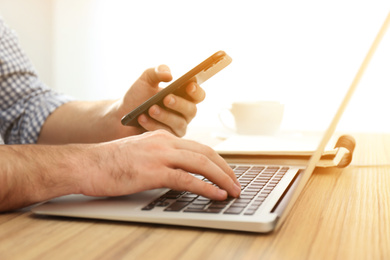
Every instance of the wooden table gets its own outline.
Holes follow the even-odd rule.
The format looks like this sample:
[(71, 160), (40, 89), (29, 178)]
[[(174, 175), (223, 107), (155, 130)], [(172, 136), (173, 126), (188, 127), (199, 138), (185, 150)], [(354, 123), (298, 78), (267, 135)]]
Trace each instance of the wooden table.
[(356, 136), (357, 146), (352, 165), (344, 169), (317, 169), (286, 221), (280, 230), (267, 235), (191, 228), (103, 221), (60, 218), (38, 217), (30, 213), (28, 209), (0, 215), (0, 259), (129, 259), (344, 259), (390, 259), (390, 135), (380, 134), (363, 134)]

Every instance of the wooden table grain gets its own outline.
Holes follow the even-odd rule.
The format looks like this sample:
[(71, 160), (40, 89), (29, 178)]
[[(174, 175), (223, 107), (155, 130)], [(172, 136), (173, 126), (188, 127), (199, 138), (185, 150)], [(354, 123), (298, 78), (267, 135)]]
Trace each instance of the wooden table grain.
[(358, 142), (352, 165), (344, 169), (333, 168), (329, 169), (317, 169), (281, 229), (269, 234), (257, 234), (172, 226), (154, 225), (93, 220), (44, 217), (35, 216), (27, 209), (9, 213), (0, 214), (0, 259), (175, 259), (344, 259), (390, 259), (390, 134), (360, 134), (355, 136)]

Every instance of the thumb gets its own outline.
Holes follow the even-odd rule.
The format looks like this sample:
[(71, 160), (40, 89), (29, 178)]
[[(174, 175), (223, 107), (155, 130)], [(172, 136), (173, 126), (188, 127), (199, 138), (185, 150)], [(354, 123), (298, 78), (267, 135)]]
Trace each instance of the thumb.
[(160, 81), (164, 82), (168, 82), (172, 80), (172, 77), (170, 69), (167, 65), (161, 65), (155, 68), (155, 72), (159, 80)]
[(151, 68), (143, 72), (142, 78), (148, 82), (152, 86), (157, 84), (160, 82), (168, 82), (172, 80), (172, 77), (171, 72), (168, 66), (166, 65), (160, 65), (154, 68)]

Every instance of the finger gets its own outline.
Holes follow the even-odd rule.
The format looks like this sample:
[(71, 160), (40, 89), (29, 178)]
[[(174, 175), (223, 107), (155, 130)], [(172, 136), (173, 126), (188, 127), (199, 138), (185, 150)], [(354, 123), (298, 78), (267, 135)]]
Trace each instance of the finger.
[(202, 102), (205, 98), (206, 94), (204, 90), (196, 83), (195, 82), (191, 82), (191, 83), (187, 85), (186, 90), (187, 94), (192, 100), (195, 104)]
[(172, 75), (170, 70), (168, 66), (166, 65), (160, 65), (155, 68), (155, 72), (159, 81), (166, 82), (168, 82), (172, 80)]
[(183, 191), (188, 191), (192, 193), (207, 197), (213, 200), (225, 200), (228, 195), (227, 191), (226, 191), (206, 182), (201, 180), (189, 173), (179, 169), (171, 169), (167, 174), (166, 182), (163, 186), (174, 190)]
[[(174, 160), (174, 167), (182, 169), (189, 172), (202, 175), (222, 189), (232, 196), (237, 197), (240, 195), (241, 189), (229, 175), (225, 172), (217, 165), (205, 156), (200, 154), (187, 151), (180, 151), (181, 155), (180, 160)], [(186, 188), (198, 188), (189, 186)], [(197, 191), (198, 194), (200, 191)]]
[(155, 131), (161, 129), (163, 129), (173, 134), (175, 134), (170, 127), (161, 123), (160, 123), (149, 116), (145, 114), (143, 114), (138, 117), (138, 122), (142, 128), (143, 128), (148, 131)]
[(164, 99), (163, 102), (165, 106), (166, 107), (174, 111), (183, 116), (187, 123), (191, 122), (192, 119), (196, 116), (197, 110), (196, 104), (184, 98), (170, 94), (171, 95), (167, 95)]
[(169, 67), (166, 65), (159, 65), (159, 66), (145, 70), (141, 76), (141, 79), (145, 80), (148, 84), (153, 85), (157, 84), (160, 82), (168, 82), (172, 80), (172, 76)]
[(208, 158), (212, 161), (228, 175), (232, 180), (236, 182), (236, 184), (240, 185), (233, 171), (223, 158), (210, 147), (191, 140), (183, 139), (179, 139), (174, 144), (177, 149), (181, 149), (191, 151), (200, 154), (202, 154)]
[(151, 118), (156, 122), (150, 122), (150, 124), (154, 124), (155, 126), (153, 127), (164, 126), (164, 130), (169, 128), (171, 132), (180, 137), (185, 135), (188, 124), (185, 118), (174, 112), (163, 109), (157, 105), (153, 105), (149, 110), (148, 113)]
[[(231, 196), (236, 197), (240, 196), (241, 188), (231, 177), (231, 176), (209, 158), (202, 154), (186, 150), (179, 150), (175, 156), (169, 157), (173, 159), (170, 162), (172, 168), (179, 169), (204, 176), (209, 180), (217, 185), (222, 189), (228, 192)], [(188, 183), (188, 189), (197, 187), (190, 187)], [(197, 191), (198, 194), (201, 191)]]

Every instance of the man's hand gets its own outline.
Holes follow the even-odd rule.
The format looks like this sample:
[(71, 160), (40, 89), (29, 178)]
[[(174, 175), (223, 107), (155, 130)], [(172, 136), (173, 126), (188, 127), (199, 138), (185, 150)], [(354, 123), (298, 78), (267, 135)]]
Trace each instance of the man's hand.
[(190, 83), (186, 88), (187, 94), (191, 101), (175, 95), (171, 94), (165, 97), (163, 101), (168, 110), (155, 105), (150, 108), (148, 114), (141, 115), (138, 120), (140, 127), (123, 126), (120, 121), (123, 116), (151, 97), (159, 91), (159, 82), (169, 82), (172, 78), (168, 66), (162, 65), (154, 69), (147, 69), (130, 88), (122, 99), (115, 101), (75, 101), (65, 104), (58, 108), (47, 118), (39, 136), (38, 143), (43, 144), (87, 143), (103, 142), (139, 134), (148, 131), (153, 131), (159, 129), (164, 129), (180, 137), (185, 135), (188, 123), (193, 119), (197, 111), (196, 104), (204, 100), (206, 94), (201, 87), (195, 83)]
[[(156, 105), (152, 105), (147, 114), (139, 115), (138, 122), (144, 130), (151, 131), (159, 129), (164, 129), (178, 136), (183, 136), (185, 135), (188, 123), (195, 117), (197, 111), (196, 104), (204, 100), (205, 96), (204, 90), (197, 84), (192, 82), (186, 88), (187, 95), (191, 100), (172, 94), (167, 95), (163, 100), (164, 106), (170, 109), (168, 110)], [(120, 102), (118, 110), (122, 116), (129, 112), (161, 90), (159, 87), (159, 82), (168, 82), (172, 80), (172, 76), (169, 69), (166, 65), (161, 65), (158, 67), (146, 70), (136, 82), (132, 86)]]
[[(228, 195), (238, 197), (241, 191), (240, 185), (229, 165), (213, 150), (209, 147), (196, 142), (179, 138), (163, 130), (160, 130), (103, 144), (96, 146), (93, 152), (98, 154), (98, 161), (90, 161), (91, 165), (86, 173), (79, 175), (80, 193), (93, 196), (118, 196), (163, 187), (183, 191), (188, 191), (217, 200), (226, 199)], [(215, 186), (199, 179), (187, 172), (203, 175), (218, 186)]]

